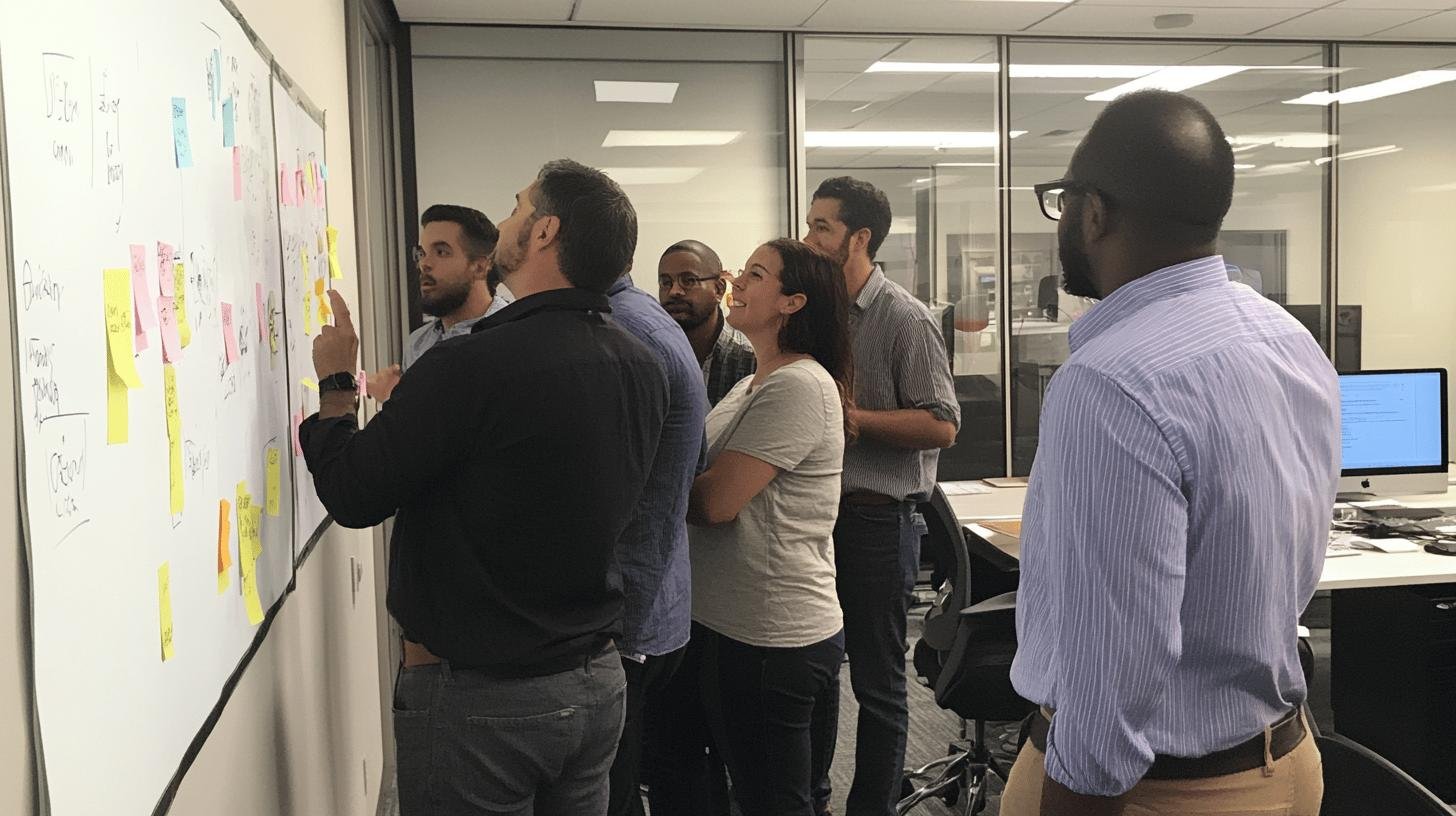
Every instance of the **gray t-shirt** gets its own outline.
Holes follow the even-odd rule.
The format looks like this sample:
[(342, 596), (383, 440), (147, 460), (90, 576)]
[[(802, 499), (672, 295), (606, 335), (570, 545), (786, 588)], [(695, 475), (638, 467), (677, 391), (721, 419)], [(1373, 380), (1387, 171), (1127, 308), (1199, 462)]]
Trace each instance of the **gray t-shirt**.
[(803, 359), (774, 370), (754, 389), (751, 376), (739, 382), (709, 414), (706, 423), (709, 465), (724, 451), (736, 451), (773, 465), (782, 471), (742, 509), (735, 521), (718, 527), (689, 526), (693, 584), (693, 619), (717, 632), (750, 645), (768, 647), (800, 647), (820, 642), (842, 630), (842, 615), (838, 601), (832, 535), (838, 507), (844, 450), (842, 407), (836, 383), (819, 363)]

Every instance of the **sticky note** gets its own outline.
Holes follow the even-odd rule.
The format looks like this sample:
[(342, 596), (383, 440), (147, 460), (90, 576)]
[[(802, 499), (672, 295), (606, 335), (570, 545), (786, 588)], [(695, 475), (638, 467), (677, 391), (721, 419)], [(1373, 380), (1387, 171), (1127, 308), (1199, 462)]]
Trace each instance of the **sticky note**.
[(311, 269), (310, 260), (306, 248), (300, 247), (300, 255), (303, 280), (308, 281), (311, 277)]
[(175, 370), (171, 364), (163, 364), (164, 384), (164, 407), (169, 443), (170, 503), (170, 511), (174, 516), (182, 512), (184, 499), (182, 461), (182, 448), (183, 444)]
[(265, 313), (263, 291), (263, 284), (260, 282), (255, 282), (255, 302), (258, 337), (260, 341), (264, 339), (265, 335)]
[(223, 100), (222, 107), (223, 147), (235, 147), (234, 99), (230, 96)]
[(338, 230), (330, 224), (327, 228), (328, 261), (331, 279), (342, 279), (343, 276), (338, 257)]
[(230, 538), (231, 506), (227, 499), (220, 499), (219, 506), (217, 559), (218, 594), (222, 594), (229, 585), (231, 561)]
[(239, 360), (240, 354), (234, 322), (233, 307), (231, 303), (221, 302), (220, 306), (223, 336), (227, 363), (231, 364)]
[(174, 632), (170, 588), (170, 571), (169, 562), (164, 562), (158, 569), (159, 614), (160, 632), (161, 658), (163, 662), (170, 660), (174, 655)]
[(275, 447), (269, 447), (265, 454), (266, 475), (265, 505), (269, 516), (276, 517), (280, 515), (281, 459), (280, 451)]
[(160, 297), (157, 302), (164, 363), (178, 363), (181, 359), (181, 342), (178, 329), (174, 297)]
[(305, 284), (303, 292), (303, 298), (304, 302), (303, 307), (304, 329), (306, 335), (311, 335), (313, 332), (314, 310), (313, 297), (313, 290)]
[(134, 310), (131, 288), (130, 271), (126, 269), (109, 269), (103, 271), (104, 311), (111, 367), (128, 388), (141, 388), (142, 384), (133, 355), (133, 344), (134, 330), (132, 321)]
[(300, 206), (306, 203), (306, 199), (303, 169), (295, 170), (293, 181), (294, 182), (295, 200)]
[(280, 206), (289, 206), (290, 202), (285, 181), (286, 175), (286, 170), (280, 165), (278, 177), (278, 191)]
[(134, 322), (134, 334), (133, 338), (134, 352), (139, 353), (149, 349), (149, 341), (147, 333), (143, 330), (140, 324)]
[(301, 441), (299, 431), (303, 417), (302, 411), (296, 411), (291, 418), (292, 440), (293, 444), (294, 454), (297, 457), (302, 455)]
[(316, 381), (313, 378), (305, 377), (300, 379), (300, 384), (309, 389), (315, 392), (319, 392), (319, 387)]
[(179, 169), (193, 167), (187, 119), (186, 99), (182, 97), (172, 97), (172, 128), (174, 143), (175, 166)]
[(320, 163), (320, 172), (321, 178), (326, 182), (328, 178), (328, 169), (326, 163)]
[(317, 180), (315, 167), (313, 162), (311, 160), (307, 166), (308, 174), (308, 189), (311, 191), (317, 189)]
[(124, 444), (128, 442), (129, 428), (129, 398), (127, 386), (117, 375), (110, 365), (107, 365), (107, 391), (108, 395), (107, 408), (108, 425), (107, 438), (108, 444)]
[(317, 243), (317, 250), (318, 254), (323, 255), (326, 253), (327, 247), (324, 231), (316, 231)]
[(361, 402), (368, 396), (367, 385), (367, 372), (362, 368), (357, 370), (356, 379), (358, 395)]
[(234, 146), (232, 156), (233, 188), (233, 201), (241, 201), (243, 196), (243, 185), (240, 147)]
[(245, 608), (249, 624), (255, 626), (263, 621), (264, 615), (258, 593), (255, 564), (251, 559), (242, 558), (242, 591), (245, 603)]
[(158, 285), (157, 290), (159, 296), (174, 297), (174, 292), (173, 282), (167, 271), (173, 269), (174, 259), (174, 250), (172, 246), (162, 242), (157, 242), (157, 266), (158, 272), (157, 281)]
[(315, 188), (315, 206), (322, 208), (325, 206), (325, 186), (321, 179)]
[(174, 288), (175, 316), (179, 332), (180, 346), (184, 348), (191, 343), (191, 331), (186, 310), (186, 274), (184, 264), (178, 261), (174, 266), (174, 273), (173, 278)]
[(332, 315), (328, 297), (325, 293), (325, 282), (323, 278), (315, 279), (314, 291), (315, 297), (318, 302), (319, 319), (320, 325), (326, 325), (329, 321)]
[(134, 314), (137, 319), (137, 335), (141, 336), (157, 327), (157, 317), (152, 295), (153, 289), (149, 284), (147, 269), (146, 246), (134, 244), (130, 246), (131, 268), (131, 278), (134, 303)]
[(279, 350), (278, 344), (277, 313), (275, 294), (270, 292), (268, 296), (267, 321), (268, 327), (268, 336), (271, 353), (276, 355)]

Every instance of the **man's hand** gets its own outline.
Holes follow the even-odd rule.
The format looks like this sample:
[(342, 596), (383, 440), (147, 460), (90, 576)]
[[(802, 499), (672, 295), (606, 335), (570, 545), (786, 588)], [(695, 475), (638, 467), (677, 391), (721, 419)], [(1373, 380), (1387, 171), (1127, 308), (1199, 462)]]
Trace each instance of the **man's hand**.
[(402, 373), (401, 365), (395, 364), (379, 371), (366, 374), (367, 385), (366, 394), (378, 402), (383, 402), (389, 399), (393, 390), (400, 380)]
[(360, 340), (356, 333), (347, 304), (337, 291), (329, 290), (327, 294), (331, 302), (334, 324), (322, 326), (319, 334), (313, 341), (312, 354), (316, 374), (319, 379), (341, 372), (355, 372)]

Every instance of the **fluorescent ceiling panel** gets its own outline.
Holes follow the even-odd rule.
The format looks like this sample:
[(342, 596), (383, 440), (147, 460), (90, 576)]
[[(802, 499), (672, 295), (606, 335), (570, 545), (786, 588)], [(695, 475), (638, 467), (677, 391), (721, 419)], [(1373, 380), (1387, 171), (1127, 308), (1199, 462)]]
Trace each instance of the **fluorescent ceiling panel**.
[(743, 131), (707, 130), (610, 130), (604, 140), (601, 147), (662, 147), (685, 146), (724, 146), (738, 141), (743, 135)]
[(618, 102), (668, 104), (673, 102), (679, 86), (677, 82), (620, 81), (594, 80), (596, 102)]
[(1335, 138), (1323, 132), (1288, 132), (1284, 133), (1268, 133), (1244, 134), (1229, 136), (1226, 138), (1238, 153), (1241, 148), (1269, 146), (1284, 148), (1303, 149), (1326, 149), (1334, 144)]
[(626, 186), (676, 184), (684, 183), (695, 178), (704, 171), (704, 167), (604, 167), (600, 170), (621, 185)]
[[(921, 148), (944, 149), (967, 148), (991, 148), (997, 146), (998, 136), (994, 131), (806, 131), (804, 145), (808, 148)], [(1024, 135), (1026, 131), (1011, 131), (1011, 139)]]
[(1295, 99), (1286, 100), (1285, 104), (1313, 105), (1348, 104), (1367, 101), (1413, 91), (1456, 80), (1456, 70), (1423, 70), (1368, 84), (1349, 88), (1333, 93), (1324, 91), (1311, 93)]
[[(1151, 65), (1088, 65), (1060, 64), (1042, 65), (1013, 63), (1009, 72), (1012, 78), (1073, 78), (1128, 79), (1141, 77), (1159, 70), (1165, 66)], [(1001, 71), (998, 63), (948, 63), (881, 60), (871, 65), (864, 73), (979, 73), (992, 74)]]
[(1313, 164), (1318, 165), (1327, 164), (1334, 160), (1343, 161), (1366, 158), (1389, 154), (1402, 151), (1401, 147), (1394, 145), (1387, 145), (1378, 147), (1351, 151), (1335, 155), (1334, 157), (1322, 157), (1313, 160)]
[(1168, 66), (1147, 75), (1107, 90), (1086, 97), (1087, 101), (1112, 101), (1126, 94), (1142, 90), (1155, 89), (1178, 92), (1213, 82), (1247, 70), (1247, 66), (1190, 65), (1186, 66)]

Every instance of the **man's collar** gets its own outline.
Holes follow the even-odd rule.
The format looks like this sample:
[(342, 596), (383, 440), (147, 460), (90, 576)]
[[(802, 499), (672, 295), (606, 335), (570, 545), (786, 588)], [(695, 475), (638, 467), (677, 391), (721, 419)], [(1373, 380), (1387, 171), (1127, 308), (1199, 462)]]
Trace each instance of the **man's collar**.
[(862, 311), (868, 308), (883, 289), (887, 280), (879, 264), (875, 264), (870, 275), (852, 305)]
[(516, 321), (543, 311), (573, 311), (610, 313), (611, 307), (607, 294), (573, 287), (544, 291), (516, 300), (498, 312), (476, 323), (472, 329), (472, 333), (481, 331), (489, 327)]
[(1214, 255), (1163, 268), (1125, 284), (1080, 317), (1069, 328), (1069, 347), (1073, 352), (1106, 331), (1151, 303), (1190, 292), (1229, 284), (1227, 269), (1222, 256)]
[(616, 279), (606, 292), (608, 296), (616, 295), (632, 287), (633, 283), (629, 273)]

